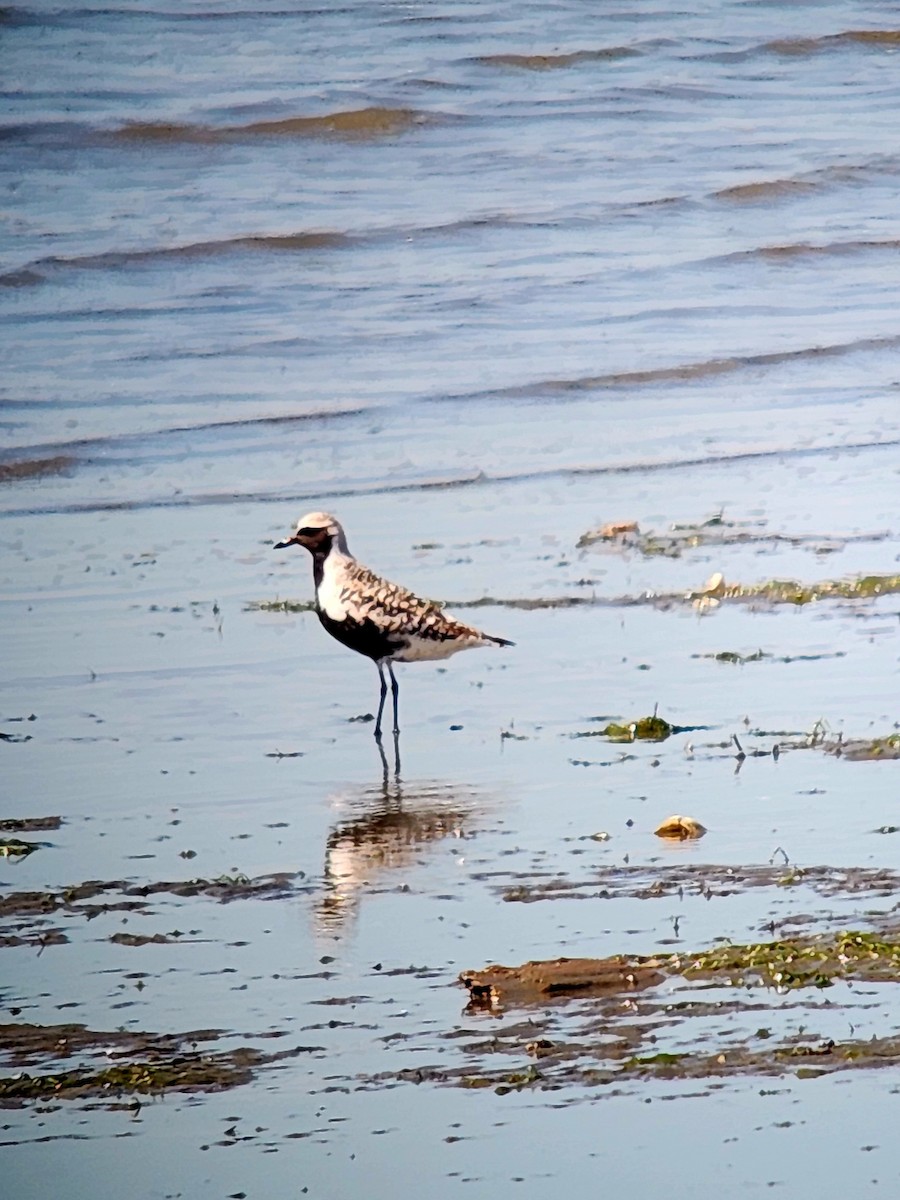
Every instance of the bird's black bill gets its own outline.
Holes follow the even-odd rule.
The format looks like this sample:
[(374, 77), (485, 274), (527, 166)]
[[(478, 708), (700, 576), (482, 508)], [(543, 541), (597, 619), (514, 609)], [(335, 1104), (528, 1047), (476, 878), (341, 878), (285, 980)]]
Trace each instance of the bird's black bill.
[(296, 539), (292, 537), (278, 542), (273, 545), (273, 549), (280, 550), (296, 544)]

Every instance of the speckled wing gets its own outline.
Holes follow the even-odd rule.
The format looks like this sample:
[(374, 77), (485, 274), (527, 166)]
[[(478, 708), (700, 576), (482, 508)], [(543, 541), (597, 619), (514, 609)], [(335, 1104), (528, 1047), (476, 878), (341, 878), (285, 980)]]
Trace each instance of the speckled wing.
[(359, 623), (370, 621), (386, 634), (409, 638), (419, 638), (437, 642), (457, 641), (470, 644), (492, 640), (474, 628), (447, 616), (434, 602), (422, 599), (404, 587), (384, 579), (359, 563), (354, 563), (347, 569), (340, 595), (348, 617)]

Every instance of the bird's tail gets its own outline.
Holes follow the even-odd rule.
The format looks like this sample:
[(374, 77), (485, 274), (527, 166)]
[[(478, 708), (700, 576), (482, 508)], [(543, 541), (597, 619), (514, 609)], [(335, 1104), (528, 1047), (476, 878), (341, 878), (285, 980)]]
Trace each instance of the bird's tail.
[(510, 640), (485, 634), (483, 634), (484, 639), (489, 642), (501, 646), (506, 646), (510, 647), (515, 646), (516, 643)]

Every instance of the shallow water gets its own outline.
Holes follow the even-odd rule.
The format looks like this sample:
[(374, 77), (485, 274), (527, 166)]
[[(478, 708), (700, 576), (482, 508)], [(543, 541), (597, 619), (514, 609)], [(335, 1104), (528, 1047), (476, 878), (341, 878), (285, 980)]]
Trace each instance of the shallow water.
[[(806, 1079), (793, 1074), (555, 1083), (551, 1067), (517, 1091), (455, 1084), (529, 1067), (527, 1021), (565, 1041), (596, 1019), (642, 1050), (727, 1049), (766, 1023), (778, 1041), (885, 1037), (898, 1023), (891, 982), (788, 992), (716, 988), (723, 1017), (679, 1019), (570, 1002), (540, 1014), (467, 1012), (460, 970), (565, 955), (653, 954), (891, 920), (892, 887), (748, 884), (759, 867), (899, 870), (897, 765), (828, 754), (820, 742), (886, 737), (897, 729), (899, 595), (793, 604), (690, 601), (717, 571), (729, 582), (823, 581), (900, 572), (896, 285), (900, 229), (896, 6), (883, 4), (493, 5), (450, 5), (101, 5), (74, 11), (34, 2), (3, 10), (4, 80), (0, 426), (0, 707), (3, 818), (62, 817), (28, 858), (0, 860), (3, 898), (46, 890), (58, 907), (3, 918), (3, 1022), (86, 1025), (99, 1039), (78, 1054), (14, 1062), (12, 1034), (3, 1034), (3, 1077), (115, 1061), (103, 1032), (221, 1030), (216, 1047), (292, 1052), (232, 1091), (42, 1102), (4, 1109), (5, 1171), (16, 1196), (42, 1196), (64, 1169), (72, 1196), (141, 1195), (392, 1195), (403, 1185), (435, 1197), (596, 1185), (675, 1197), (787, 1187), (797, 1196), (881, 1195), (900, 1170), (891, 1119), (897, 1064)], [(401, 766), (383, 765), (365, 720), (377, 700), (375, 671), (328, 640), (309, 611), (265, 611), (260, 602), (311, 598), (308, 561), (270, 548), (303, 510), (336, 509), (360, 558), (518, 645), (403, 671)], [(725, 520), (675, 557), (578, 539), (611, 519), (661, 533), (722, 514)], [(656, 709), (681, 731), (660, 744), (618, 744), (585, 735)], [(678, 811), (708, 826), (699, 843), (661, 843), (653, 828)], [(184, 883), (271, 879), (258, 895)], [(709, 888), (669, 886), (674, 872), (706, 866)], [(551, 880), (562, 894), (528, 903), (516, 892)], [(65, 890), (91, 879), (106, 890), (82, 899)], [(712, 655), (766, 655), (738, 666)]]

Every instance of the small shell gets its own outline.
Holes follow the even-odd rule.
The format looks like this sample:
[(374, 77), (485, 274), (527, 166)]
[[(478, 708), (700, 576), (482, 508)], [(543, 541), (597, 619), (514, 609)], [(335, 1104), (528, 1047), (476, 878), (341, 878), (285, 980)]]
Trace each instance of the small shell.
[(707, 831), (705, 827), (692, 817), (680, 815), (674, 815), (662, 822), (654, 831), (657, 836), (670, 839), (684, 840), (702, 837)]

